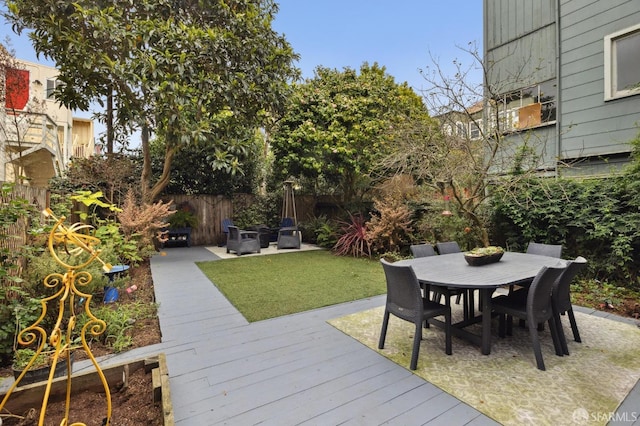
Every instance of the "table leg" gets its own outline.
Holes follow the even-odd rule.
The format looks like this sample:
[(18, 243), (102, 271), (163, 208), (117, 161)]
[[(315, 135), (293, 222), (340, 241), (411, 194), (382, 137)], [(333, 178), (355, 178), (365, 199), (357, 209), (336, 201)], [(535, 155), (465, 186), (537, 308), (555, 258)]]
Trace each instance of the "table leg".
[(482, 346), (481, 350), (483, 355), (489, 355), (491, 350), (491, 328), (492, 316), (491, 299), (494, 289), (487, 288), (481, 290), (482, 308)]

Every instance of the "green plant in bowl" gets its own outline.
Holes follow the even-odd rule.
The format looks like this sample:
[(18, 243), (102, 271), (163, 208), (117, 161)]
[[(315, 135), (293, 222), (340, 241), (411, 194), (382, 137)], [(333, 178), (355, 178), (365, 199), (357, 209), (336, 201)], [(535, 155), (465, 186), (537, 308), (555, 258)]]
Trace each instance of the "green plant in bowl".
[(465, 255), (477, 257), (493, 255), (500, 253), (504, 253), (503, 248), (498, 246), (489, 246), (485, 247), (479, 247), (465, 253)]
[(487, 246), (489, 247), (474, 248), (473, 250), (464, 253), (464, 257), (467, 262), (470, 266), (480, 266), (500, 261), (505, 251), (501, 247), (495, 246)]

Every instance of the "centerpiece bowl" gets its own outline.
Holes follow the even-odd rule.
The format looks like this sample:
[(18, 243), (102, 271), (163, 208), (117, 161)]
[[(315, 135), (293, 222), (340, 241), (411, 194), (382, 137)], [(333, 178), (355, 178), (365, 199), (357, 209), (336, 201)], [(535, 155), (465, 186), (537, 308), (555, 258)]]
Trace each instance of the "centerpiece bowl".
[(489, 264), (497, 262), (503, 257), (504, 251), (501, 247), (493, 246), (488, 247), (476, 248), (468, 252), (464, 252), (464, 257), (467, 262), (470, 266), (480, 266)]

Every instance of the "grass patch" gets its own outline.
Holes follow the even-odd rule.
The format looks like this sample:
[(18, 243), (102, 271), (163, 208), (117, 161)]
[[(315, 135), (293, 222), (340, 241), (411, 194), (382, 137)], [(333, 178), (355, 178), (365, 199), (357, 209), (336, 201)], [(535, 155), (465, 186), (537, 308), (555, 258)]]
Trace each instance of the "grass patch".
[(336, 256), (327, 251), (317, 251), (298, 252), (266, 256), (259, 256), (203, 262), (197, 262), (198, 266), (244, 316), (248, 321), (252, 322), (336, 304), (365, 298), (386, 293), (386, 286), (383, 270), (379, 262), (375, 260)]

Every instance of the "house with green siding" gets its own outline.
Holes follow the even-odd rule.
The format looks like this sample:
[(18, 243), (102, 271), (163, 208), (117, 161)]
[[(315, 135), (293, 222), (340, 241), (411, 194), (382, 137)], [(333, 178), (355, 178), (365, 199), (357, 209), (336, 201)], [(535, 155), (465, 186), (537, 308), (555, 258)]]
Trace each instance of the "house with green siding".
[(485, 104), (485, 116), (492, 111), (504, 139), (517, 144), (537, 142), (536, 148), (543, 158), (539, 168), (551, 175), (578, 176), (606, 175), (616, 171), (629, 160), (630, 148), (628, 142), (638, 134), (640, 121), (640, 2), (636, 0), (484, 0), (483, 54), (486, 72), (485, 96), (491, 100)]

